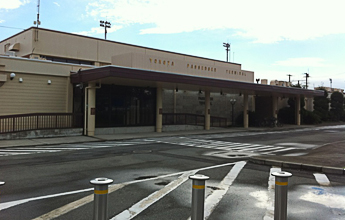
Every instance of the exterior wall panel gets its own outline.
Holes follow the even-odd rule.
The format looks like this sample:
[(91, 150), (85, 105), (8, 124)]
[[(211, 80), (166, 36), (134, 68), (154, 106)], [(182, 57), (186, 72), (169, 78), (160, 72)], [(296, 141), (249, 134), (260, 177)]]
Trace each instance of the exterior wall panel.
[[(16, 74), (16, 78), (11, 81), (7, 81), (0, 89), (1, 93), (6, 94), (0, 96), (0, 100), (1, 106), (0, 115), (8, 115), (26, 113), (38, 113), (61, 112), (66, 112), (66, 102), (67, 90), (66, 85), (67, 77), (45, 76), (26, 74)], [(22, 83), (18, 82), (19, 77), (23, 79)], [(52, 81), (51, 85), (47, 84), (48, 79)]]

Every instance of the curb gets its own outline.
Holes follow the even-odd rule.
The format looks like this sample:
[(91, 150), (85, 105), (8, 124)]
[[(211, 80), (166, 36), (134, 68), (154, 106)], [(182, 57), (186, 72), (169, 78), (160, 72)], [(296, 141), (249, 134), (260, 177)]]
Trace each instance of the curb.
[(345, 169), (336, 167), (323, 166), (311, 164), (296, 163), (294, 162), (280, 161), (268, 159), (252, 158), (248, 159), (251, 163), (263, 165), (275, 166), (283, 168), (288, 168), (301, 170), (312, 171), (330, 174), (345, 175)]
[(46, 146), (56, 145), (67, 144), (76, 144), (87, 143), (98, 142), (102, 142), (107, 141), (102, 139), (97, 138), (93, 138), (96, 140), (90, 141), (83, 141), (67, 142), (62, 142), (56, 143), (58, 142), (52, 143), (50, 143), (38, 142), (34, 144), (30, 144), (26, 145), (16, 144), (8, 146), (0, 146), (0, 149), (3, 148), (21, 147), (29, 147)]

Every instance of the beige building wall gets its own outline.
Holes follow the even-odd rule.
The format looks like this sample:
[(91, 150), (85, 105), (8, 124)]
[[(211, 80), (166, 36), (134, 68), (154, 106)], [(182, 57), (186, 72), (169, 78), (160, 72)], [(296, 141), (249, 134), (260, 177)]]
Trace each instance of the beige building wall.
[[(82, 66), (78, 65), (71, 65), (42, 61), (18, 58), (0, 57), (0, 85), (2, 85), (0, 88), (0, 115), (6, 115), (32, 113), (61, 113), (72, 112), (73, 108), (73, 89), (69, 79), (70, 71), (76, 71)], [(10, 73), (15, 73), (15, 78), (10, 81)], [(52, 84), (47, 84), (49, 79)], [(21, 77), (22, 82), (18, 81)]]
[(18, 42), (21, 46), (20, 50), (16, 52), (16, 56), (45, 59), (48, 56), (60, 58), (74, 59), (91, 62), (95, 65), (100, 66), (112, 64), (122, 66), (144, 69), (169, 72), (214, 78), (248, 82), (254, 82), (254, 72), (242, 70), (240, 64), (226, 62), (171, 52), (137, 46), (99, 39), (87, 37), (66, 33), (43, 29), (38, 29), (38, 41), (35, 36), (36, 28), (31, 28), (15, 36), (0, 42), (0, 53), (4, 54), (5, 45), (12, 45)]
[(0, 55), (4, 55), (10, 53), (12, 54), (13, 52), (9, 51), (11, 45), (13, 45), (17, 43), (19, 46), (19, 51), (14, 51), (14, 54), (15, 52), (16, 56), (21, 57), (32, 53), (33, 51), (33, 32), (31, 31), (24, 31), (7, 39), (0, 42)]
[(169, 53), (157, 55), (152, 55), (136, 53), (127, 53), (111, 57), (113, 65), (123, 66), (141, 69), (145, 69), (190, 75), (220, 79), (224, 79), (231, 80), (247, 82), (253, 82), (254, 78), (254, 72), (241, 70), (241, 64), (226, 63), (218, 61), (210, 60), (204, 60), (181, 55), (176, 57), (177, 56), (172, 56), (171, 57)]

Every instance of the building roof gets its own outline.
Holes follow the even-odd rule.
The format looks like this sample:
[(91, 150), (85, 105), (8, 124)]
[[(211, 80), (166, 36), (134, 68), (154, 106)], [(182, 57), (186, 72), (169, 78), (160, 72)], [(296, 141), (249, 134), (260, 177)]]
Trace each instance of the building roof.
[[(108, 42), (116, 44), (134, 47), (146, 49), (148, 49), (161, 52), (173, 54), (186, 56), (196, 58), (213, 61), (232, 64), (241, 66), (241, 64), (233, 62), (226, 62), (226, 61), (209, 58), (196, 56), (192, 55), (175, 52), (169, 51), (153, 48), (136, 45), (132, 44), (124, 43), (116, 41), (102, 39), (88, 36), (80, 35), (72, 33), (65, 32), (48, 29), (42, 28), (38, 28), (38, 30), (41, 30), (59, 34), (74, 36), (82, 38), (95, 40), (100, 41)], [(20, 35), (25, 32), (29, 31), (36, 30), (36, 27), (33, 26), (5, 39), (1, 40), (0, 39), (0, 44), (10, 39)]]
[(323, 91), (311, 90), (291, 87), (275, 86), (228, 80), (217, 79), (211, 78), (164, 72), (117, 66), (106, 66), (102, 67), (79, 71), (79, 72), (71, 75), (71, 83), (77, 83), (100, 82), (103, 84), (109, 84), (135, 86), (146, 87), (155, 87), (160, 86), (167, 89), (176, 89), (190, 91), (203, 91), (208, 90), (211, 92), (219, 92), (233, 94), (242, 94), (268, 96), (289, 97), (303, 96), (308, 97), (323, 96)]

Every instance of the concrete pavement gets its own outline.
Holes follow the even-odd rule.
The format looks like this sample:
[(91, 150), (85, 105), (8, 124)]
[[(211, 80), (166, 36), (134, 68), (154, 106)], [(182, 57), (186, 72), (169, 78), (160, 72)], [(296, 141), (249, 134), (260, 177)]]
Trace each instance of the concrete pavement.
[[(158, 133), (154, 132), (146, 133), (134, 133), (105, 135), (98, 135), (94, 137), (80, 136), (46, 138), (29, 139), (5, 140), (0, 140), (0, 148), (9, 147), (41, 146), (63, 144), (108, 141), (147, 138), (157, 137), (176, 136), (208, 134), (231, 133), (250, 131), (268, 131), (289, 130), (318, 127), (316, 126), (303, 126), (286, 125), (284, 127), (276, 128), (251, 128), (247, 129), (235, 127), (236, 128), (212, 129), (207, 131), (203, 130), (166, 132)], [(256, 156), (249, 159), (252, 163), (262, 164), (303, 170), (310, 170), (320, 172), (338, 174), (345, 174), (345, 141), (343, 141), (322, 146), (312, 150), (309, 154), (301, 156)], [(339, 125), (339, 123), (333, 123), (329, 124), (322, 124), (318, 126), (326, 126)]]

